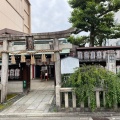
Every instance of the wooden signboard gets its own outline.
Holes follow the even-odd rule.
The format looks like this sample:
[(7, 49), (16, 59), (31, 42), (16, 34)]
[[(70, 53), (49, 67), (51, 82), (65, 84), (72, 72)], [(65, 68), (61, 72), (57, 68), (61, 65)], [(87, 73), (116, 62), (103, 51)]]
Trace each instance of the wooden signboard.
[(32, 36), (27, 36), (26, 39), (26, 50), (34, 50), (34, 41)]

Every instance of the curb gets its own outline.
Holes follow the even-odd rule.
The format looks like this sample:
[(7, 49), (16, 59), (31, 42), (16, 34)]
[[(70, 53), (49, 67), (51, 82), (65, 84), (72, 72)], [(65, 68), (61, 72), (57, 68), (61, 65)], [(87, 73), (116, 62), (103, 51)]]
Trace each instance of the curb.
[(120, 113), (109, 113), (111, 112), (105, 113), (106, 112), (102, 113), (94, 112), (96, 113), (18, 113), (4, 114), (0, 114), (0, 118), (11, 117), (25, 117), (23, 118), (28, 117), (89, 117), (87, 118), (95, 116), (102, 117), (107, 117), (120, 116)]

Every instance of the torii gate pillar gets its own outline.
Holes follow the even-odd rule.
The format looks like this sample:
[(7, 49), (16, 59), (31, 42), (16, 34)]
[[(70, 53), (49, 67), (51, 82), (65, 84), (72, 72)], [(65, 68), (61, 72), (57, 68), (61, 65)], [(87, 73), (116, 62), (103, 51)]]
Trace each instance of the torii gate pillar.
[(1, 78), (2, 89), (1, 92), (1, 102), (5, 102), (7, 94), (7, 90), (8, 80), (8, 64), (9, 58), (7, 50), (8, 50), (8, 41), (6, 40), (4, 40), (3, 43), (2, 59), (2, 65)]
[(55, 62), (55, 72), (56, 86), (56, 106), (60, 107), (61, 106), (60, 103), (60, 95), (61, 81), (61, 63), (60, 59), (59, 46), (59, 42), (57, 38), (55, 38), (54, 41), (54, 50), (59, 50), (55, 52), (56, 61)]

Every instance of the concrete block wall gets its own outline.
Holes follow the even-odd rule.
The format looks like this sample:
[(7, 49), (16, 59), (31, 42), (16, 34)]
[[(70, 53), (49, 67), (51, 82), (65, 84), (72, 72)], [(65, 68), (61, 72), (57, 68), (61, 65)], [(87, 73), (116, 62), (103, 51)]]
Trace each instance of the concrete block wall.
[(8, 93), (19, 93), (23, 92), (23, 82), (21, 81), (11, 81), (9, 82), (8, 83)]

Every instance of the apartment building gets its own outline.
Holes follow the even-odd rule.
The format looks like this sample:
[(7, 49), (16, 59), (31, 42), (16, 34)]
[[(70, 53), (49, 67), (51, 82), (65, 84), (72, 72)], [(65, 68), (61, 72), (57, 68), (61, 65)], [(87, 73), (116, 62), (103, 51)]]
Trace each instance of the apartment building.
[(1, 30), (5, 28), (6, 28), (22, 32), (26, 33), (30, 33), (31, 31), (31, 14), (30, 5), (31, 7), (29, 0), (0, 0), (0, 30)]

